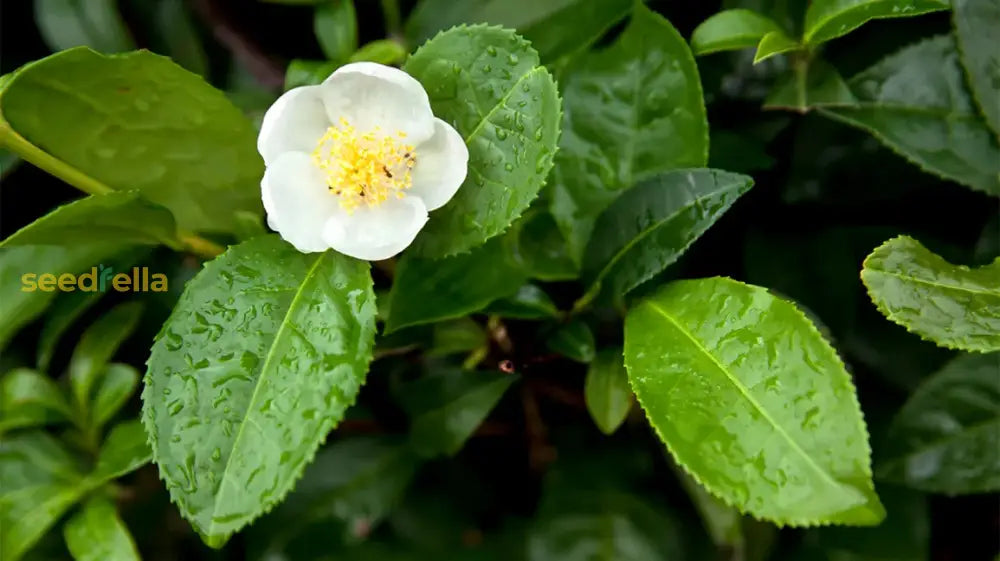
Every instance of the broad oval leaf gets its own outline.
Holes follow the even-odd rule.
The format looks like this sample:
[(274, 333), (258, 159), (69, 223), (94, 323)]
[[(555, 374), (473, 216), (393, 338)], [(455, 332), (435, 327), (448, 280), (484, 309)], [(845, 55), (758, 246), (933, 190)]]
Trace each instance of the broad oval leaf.
[(831, 523), (855, 525), (877, 525), (885, 514), (872, 485), (868, 436), (852, 382), (837, 354), (797, 308), (758, 287), (723, 278), (672, 282), (628, 312), (625, 324), (624, 358), (632, 387), (649, 420), (678, 463), (713, 494), (743, 511), (778, 523), (798, 526)]
[(119, 13), (116, 0), (34, 0), (35, 20), (45, 41), (54, 52), (81, 46), (86, 46), (105, 53), (113, 53), (134, 49), (135, 45), (130, 36), (127, 28)]
[(997, 492), (1000, 488), (1000, 397), (1000, 353), (960, 355), (932, 377), (921, 384), (893, 420), (887, 440), (886, 460), (877, 464), (877, 475), (926, 492), (953, 494)]
[(618, 301), (629, 291), (658, 273), (679, 258), (693, 242), (712, 226), (754, 182), (750, 177), (717, 170), (695, 169), (669, 172), (643, 182), (621, 196), (598, 218), (584, 258), (583, 278), (591, 287), (584, 299), (595, 296), (602, 290)]
[(582, 56), (569, 65), (560, 76), (564, 102), (563, 134), (553, 173), (551, 211), (566, 238), (572, 258), (579, 263), (597, 217), (616, 196), (639, 181), (671, 169), (704, 166), (708, 155), (708, 129), (699, 76), (692, 54), (685, 41), (669, 22), (640, 3), (636, 7), (630, 24), (610, 47)]
[(1000, 149), (997, 138), (982, 120), (966, 87), (954, 40), (949, 36), (939, 36), (909, 46), (850, 79), (849, 85), (857, 101), (841, 105), (819, 106), (823, 114), (869, 132), (884, 144), (924, 170), (989, 194), (1000, 195)]
[(996, 47), (998, 38), (997, 31), (1000, 27), (1000, 2), (993, 0), (951, 0), (953, 7), (953, 18), (956, 38), (962, 62), (966, 72), (973, 95), (987, 122), (995, 134), (1000, 135), (1000, 74), (1000, 51)]
[(551, 214), (546, 210), (531, 210), (512, 226), (512, 231), (506, 238), (510, 255), (525, 271), (531, 278), (547, 281), (573, 280), (579, 276), (578, 266), (569, 254), (567, 242)]
[(1000, 350), (1000, 258), (995, 259), (992, 264), (973, 269), (960, 265), (952, 265), (911, 238), (901, 235), (886, 242), (871, 253), (864, 261), (861, 277), (873, 302), (886, 317), (910, 331), (943, 347), (982, 352)]
[(599, 351), (588, 369), (584, 384), (584, 395), (587, 408), (594, 422), (603, 433), (610, 435), (625, 421), (631, 407), (632, 395), (623, 361), (622, 350), (619, 346)]
[(529, 205), (539, 192), (551, 168), (559, 133), (560, 102), (554, 79), (540, 64), (538, 54), (527, 41), (507, 29), (479, 25), (452, 29), (427, 42), (408, 59), (404, 69), (424, 84), (436, 116), (452, 124), (465, 140), (469, 150), (468, 174), (465, 182), (453, 199), (434, 213), (414, 243), (414, 251), (425, 257), (436, 258), (467, 251), (504, 231)]
[(699, 56), (722, 51), (735, 50), (756, 46), (766, 34), (776, 31), (781, 31), (781, 27), (770, 18), (748, 9), (732, 9), (719, 12), (704, 21), (693, 31), (691, 39), (691, 48), (695, 55)]
[(389, 310), (385, 332), (390, 333), (404, 327), (461, 317), (481, 310), (495, 300), (514, 294), (527, 279), (523, 271), (509, 260), (505, 253), (504, 240), (499, 237), (467, 253), (438, 260), (425, 259), (409, 255), (403, 257), (398, 264), (389, 298)]
[(31, 160), (44, 158), (63, 180), (97, 191), (137, 189), (145, 198), (169, 209), (183, 230), (227, 232), (235, 228), (234, 211), (260, 212), (259, 182), (264, 165), (256, 150), (256, 133), (248, 119), (219, 91), (166, 58), (144, 51), (106, 57), (83, 46), (58, 53), (19, 69), (0, 94), (0, 132), (10, 148)]
[(141, 561), (135, 544), (125, 525), (119, 517), (113, 504), (103, 497), (94, 496), (78, 512), (67, 521), (63, 529), (66, 544), (75, 561)]
[(229, 536), (283, 499), (328, 433), (341, 419), (361, 388), (371, 356), (375, 329), (375, 300), (367, 264), (331, 251), (320, 254), (302, 254), (276, 236), (265, 236), (240, 244), (205, 266), (188, 284), (178, 304), (162, 328), (151, 350), (143, 395), (143, 419), (160, 472), (176, 505), (210, 546), (220, 547)]
[(949, 3), (945, 0), (816, 0), (811, 2), (805, 16), (804, 42), (810, 45), (816, 45), (844, 35), (871, 20), (876, 19), (912, 16), (949, 9)]

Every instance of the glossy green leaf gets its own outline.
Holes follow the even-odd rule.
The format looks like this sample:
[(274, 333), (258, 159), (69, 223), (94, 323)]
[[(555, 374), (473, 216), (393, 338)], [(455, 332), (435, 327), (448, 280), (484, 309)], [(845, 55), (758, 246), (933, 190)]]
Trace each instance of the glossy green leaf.
[(408, 36), (418, 43), (431, 38), (439, 31), (461, 23), (487, 23), (517, 29), (520, 34), (530, 41), (545, 63), (549, 63), (583, 49), (596, 41), (611, 27), (627, 15), (634, 5), (633, 0), (548, 0), (541, 2), (530, 0), (482, 0), (457, 2), (452, 0), (421, 0), (407, 21), (406, 31)]
[(817, 45), (847, 34), (869, 21), (876, 19), (915, 16), (931, 12), (949, 9), (947, 0), (816, 0), (811, 2), (805, 16), (804, 42), (810, 45)]
[(375, 304), (368, 264), (334, 252), (302, 254), (276, 236), (264, 236), (235, 246), (207, 265), (186, 287), (183, 295), (157, 337), (150, 356), (143, 395), (143, 420), (162, 476), (174, 502), (210, 546), (222, 546), (230, 535), (282, 500), (326, 436), (352, 404), (366, 375), (375, 333)]
[(995, 0), (951, 0), (953, 7), (953, 18), (956, 38), (962, 63), (965, 69), (973, 95), (988, 124), (996, 134), (1000, 136), (1000, 53), (996, 47), (1000, 36), (997, 32), (1000, 27), (1000, 3)]
[(572, 280), (579, 276), (578, 266), (569, 254), (567, 243), (552, 215), (546, 210), (531, 210), (512, 226), (513, 232), (507, 238), (509, 251), (512, 257), (525, 271), (531, 278), (548, 281)]
[(580, 262), (597, 216), (623, 190), (630, 188), (637, 182), (671, 169), (705, 165), (708, 154), (708, 129), (697, 68), (687, 44), (668, 21), (641, 5), (637, 5), (630, 24), (610, 47), (581, 57), (568, 66), (560, 78), (564, 101), (563, 135), (553, 174), (551, 210), (568, 243), (570, 256)]
[(318, 61), (295, 59), (290, 62), (286, 71), (284, 87), (286, 91), (296, 87), (320, 84), (334, 72), (341, 64), (337, 62), (327, 61)]
[(330, 61), (344, 62), (358, 47), (358, 32), (357, 19), (353, 0), (330, 0), (316, 7), (314, 21), (314, 32), (325, 55)]
[(602, 432), (609, 435), (615, 432), (626, 419), (632, 404), (632, 394), (623, 360), (622, 350), (619, 346), (601, 350), (590, 365), (584, 383), (584, 395), (587, 408), (595, 423)]
[(596, 345), (593, 333), (586, 323), (579, 320), (575, 320), (565, 325), (560, 327), (546, 339), (546, 344), (551, 350), (573, 360), (584, 363), (593, 361), (596, 354)]
[(69, 367), (69, 376), (70, 386), (77, 405), (83, 406), (86, 411), (94, 385), (120, 346), (135, 330), (143, 310), (141, 302), (129, 302), (118, 306), (102, 316), (84, 332), (71, 357)]
[(81, 46), (86, 46), (105, 53), (113, 53), (125, 51), (136, 48), (118, 11), (117, 0), (34, 0), (35, 20), (45, 41), (54, 52)]
[(139, 374), (134, 367), (124, 364), (110, 364), (105, 369), (95, 389), (92, 411), (93, 424), (97, 427), (101, 427), (115, 415), (128, 400), (134, 392), (139, 382)]
[(96, 244), (145, 245), (165, 244), (174, 247), (178, 246), (175, 222), (170, 212), (161, 206), (140, 199), (138, 192), (117, 192), (86, 197), (60, 207), (19, 230), (1, 242), (0, 247), (9, 247), (33, 245), (52, 245), (74, 247)]
[(625, 325), (625, 362), (632, 387), (651, 423), (678, 463), (710, 492), (744, 512), (782, 524), (802, 526), (826, 523), (877, 525), (885, 514), (871, 483), (869, 439), (850, 377), (833, 349), (797, 308), (757, 287), (722, 278), (671, 282), (628, 313)]
[(781, 27), (768, 17), (747, 9), (733, 9), (719, 12), (710, 17), (703, 22), (693, 31), (691, 39), (691, 48), (695, 55), (699, 56), (722, 51), (737, 50), (756, 46), (765, 35), (775, 31), (781, 31)]
[(208, 57), (188, 7), (186, 0), (159, 0), (155, 6), (154, 11), (156, 38), (162, 45), (162, 52), (181, 66), (194, 73), (203, 76), (207, 76), (210, 69)]
[(909, 46), (850, 79), (849, 84), (858, 102), (853, 105), (821, 107), (821, 113), (869, 132), (887, 146), (924, 170), (990, 194), (1000, 195), (1000, 149), (997, 138), (982, 120), (967, 90), (954, 41), (950, 36), (939, 36)]
[(152, 452), (142, 425), (138, 420), (121, 422), (112, 428), (101, 447), (95, 469), (88, 477), (93, 487), (123, 476), (143, 466), (152, 460)]
[(780, 30), (770, 32), (763, 37), (759, 43), (754, 58), (754, 63), (757, 64), (773, 56), (801, 49), (802, 47), (798, 41), (790, 37)]
[(807, 66), (798, 68), (779, 80), (767, 97), (764, 104), (764, 109), (784, 109), (805, 113), (817, 106), (832, 105), (848, 105), (855, 104), (857, 100), (845, 81), (833, 67), (821, 59), (816, 58), (808, 62)]
[(4, 438), (0, 443), (0, 480), (3, 484), (0, 488), (0, 557), (6, 561), (17, 561), (88, 489), (82, 485), (82, 478), (74, 461), (63, 447), (56, 439), (42, 431), (24, 433)]
[(366, 61), (389, 65), (396, 65), (405, 60), (408, 54), (404, 46), (398, 41), (390, 39), (372, 41), (361, 46), (349, 58), (349, 62), (362, 62)]
[(669, 172), (642, 182), (618, 198), (596, 221), (593, 235), (585, 253), (582, 278), (591, 287), (585, 300), (603, 291), (619, 301), (629, 291), (660, 272), (676, 260), (731, 207), (734, 202), (754, 184), (750, 177), (717, 170), (694, 169)]
[(457, 318), (482, 310), (493, 301), (514, 294), (527, 279), (526, 275), (505, 256), (503, 239), (495, 239), (470, 252), (438, 260), (424, 259), (410, 255), (404, 256), (398, 264), (389, 298), (389, 312), (385, 332), (390, 333), (404, 327)]
[(114, 505), (105, 498), (97, 496), (91, 499), (73, 516), (65, 524), (63, 531), (66, 544), (75, 561), (140, 561), (139, 553), (126, 526), (118, 516)]
[(453, 125), (465, 140), (469, 150), (468, 176), (455, 197), (441, 209), (434, 211), (411, 250), (425, 257), (436, 258), (467, 251), (504, 231), (529, 205), (539, 192), (551, 168), (559, 133), (560, 100), (553, 77), (540, 65), (538, 55), (529, 43), (509, 30), (479, 25), (455, 28), (439, 35), (422, 46), (407, 61), (403, 69), (419, 80), (427, 90), (435, 115)]
[(1000, 353), (962, 354), (946, 365), (943, 369), (920, 385), (894, 419), (889, 434), (885, 461), (877, 464), (877, 476), (927, 492), (953, 494), (997, 492), (1000, 488), (1000, 412)]
[(93, 292), (76, 291), (58, 295), (48, 313), (43, 327), (39, 336), (37, 359), (38, 368), (43, 371), (48, 371), (54, 353), (61, 337), (72, 325), (76, 320), (95, 304), (105, 294), (98, 291)]
[(902, 236), (891, 239), (873, 251), (864, 261), (861, 277), (873, 302), (886, 317), (910, 331), (943, 347), (982, 352), (1000, 350), (1000, 257), (989, 265), (973, 269), (960, 265), (952, 265), (911, 238)]
[(232, 231), (234, 210), (260, 212), (259, 182), (264, 166), (256, 150), (256, 133), (248, 119), (222, 93), (168, 59), (145, 51), (107, 57), (83, 47), (61, 52), (21, 68), (3, 90), (0, 99), (0, 138), (10, 149), (58, 174), (61, 178), (88, 191), (138, 190), (145, 198), (172, 211), (181, 229), (217, 232)]
[(454, 320), (438, 323), (433, 326), (432, 345), (427, 351), (427, 356), (443, 356), (451, 354), (470, 352), (488, 345), (488, 336), (482, 327), (470, 318), (466, 317)]
[(500, 299), (490, 304), (486, 313), (494, 314), (504, 318), (532, 320), (532, 319), (556, 318), (561, 314), (555, 304), (544, 290), (532, 284), (525, 284), (519, 288), (517, 292), (511, 296)]
[(52, 379), (39, 372), (24, 368), (19, 368), (5, 374), (0, 381), (0, 433), (13, 429), (40, 426), (69, 419), (73, 415), (70, 406), (62, 392)]
[(518, 379), (518, 375), (490, 372), (456, 370), (429, 375), (407, 384), (399, 393), (403, 406), (411, 416), (411, 440), (415, 449), (424, 456), (453, 455), (459, 451), (467, 440), (485, 419), (511, 385)]

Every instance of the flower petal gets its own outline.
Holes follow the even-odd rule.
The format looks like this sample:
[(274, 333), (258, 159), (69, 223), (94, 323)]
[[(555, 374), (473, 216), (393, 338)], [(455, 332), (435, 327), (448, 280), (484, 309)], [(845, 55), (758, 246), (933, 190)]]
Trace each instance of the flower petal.
[(359, 259), (375, 261), (389, 258), (399, 253), (411, 244), (428, 218), (426, 207), (419, 198), (408, 196), (402, 199), (390, 199), (373, 209), (363, 206), (356, 209), (350, 214), (342, 210), (328, 220), (323, 229), (323, 238), (328, 245), (337, 251)]
[(277, 99), (265, 113), (258, 139), (257, 147), (267, 166), (284, 152), (294, 151), (310, 153), (315, 149), (319, 140), (330, 125), (322, 98), (322, 86), (305, 86), (290, 90)]
[(429, 211), (439, 208), (448, 202), (455, 194), (467, 176), (469, 153), (463, 138), (454, 128), (442, 120), (435, 118), (434, 133), (432, 137), (414, 148), (418, 159), (412, 171), (412, 185), (407, 193), (421, 198)]
[(400, 131), (407, 134), (406, 142), (416, 144), (428, 139), (434, 132), (432, 112), (427, 94), (422, 85), (413, 77), (399, 69), (370, 62), (360, 62), (342, 66), (321, 84), (323, 100), (329, 120), (336, 124), (344, 117), (358, 132), (365, 133), (377, 127), (390, 134)]
[(323, 241), (322, 233), (324, 225), (330, 216), (340, 211), (339, 199), (328, 191), (322, 172), (315, 166), (309, 155), (301, 152), (285, 152), (267, 167), (262, 184), (262, 199), (268, 214), (268, 222), (284, 239), (304, 253), (328, 250), (329, 245)]

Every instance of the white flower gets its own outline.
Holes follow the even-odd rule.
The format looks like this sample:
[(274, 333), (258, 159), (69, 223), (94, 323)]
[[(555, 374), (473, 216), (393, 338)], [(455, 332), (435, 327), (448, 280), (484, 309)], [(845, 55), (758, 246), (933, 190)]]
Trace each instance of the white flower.
[(295, 88), (282, 95), (266, 112), (258, 140), (258, 148), (267, 168), (260, 186), (269, 226), (301, 252), (317, 252), (332, 249), (360, 259), (379, 260), (392, 257), (410, 245), (428, 218), (428, 212), (447, 204), (467, 177), (468, 150), (461, 136), (449, 124), (433, 116), (427, 94), (419, 82), (401, 70), (374, 63), (361, 62), (342, 66), (320, 85)]

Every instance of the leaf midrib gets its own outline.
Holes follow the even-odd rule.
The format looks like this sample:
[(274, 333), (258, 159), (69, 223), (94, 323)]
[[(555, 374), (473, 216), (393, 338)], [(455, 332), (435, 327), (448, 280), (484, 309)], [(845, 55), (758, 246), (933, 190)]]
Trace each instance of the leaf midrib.
[(1000, 298), (1000, 292), (985, 290), (979, 290), (957, 285), (945, 284), (928, 280), (913, 276), (881, 269), (870, 268), (865, 271), (874, 274), (882, 274), (924, 285), (931, 286), (943, 289), (982, 295), (996, 298)]
[(327, 255), (330, 250), (319, 255), (304, 277), (291, 301), (287, 310), (269, 348), (268, 353), (261, 367), (260, 374), (246, 409), (246, 413), (241, 421), (228, 458), (220, 479), (219, 487), (220, 491), (215, 497), (208, 528), (208, 536), (215, 536), (215, 519), (218, 512), (218, 507), (225, 496), (228, 473), (235, 455), (233, 451), (238, 448), (257, 399), (265, 377), (270, 370), (269, 366), (274, 358), (274, 353), (278, 340), (282, 338), (290, 324), (289, 318), (295, 309), (304, 292), (304, 287), (308, 284)]
[(739, 379), (732, 375), (726, 367), (717, 360), (715, 356), (710, 353), (694, 335), (687, 330), (661, 307), (652, 301), (645, 302), (660, 314), (679, 331), (689, 339), (701, 353), (705, 355), (726, 377), (741, 394), (754, 408), (788, 443), (793, 450), (804, 459), (807, 464), (826, 482), (834, 489), (840, 489), (840, 485), (823, 469), (799, 445), (770, 415), (757, 401)]
[(471, 139), (476, 136), (489, 120), (499, 109), (505, 105), (521, 83), (536, 73), (545, 70), (542, 66), (534, 66), (531, 70), (520, 76), (498, 102), (484, 115), (465, 139), (465, 144), (468, 145)]

